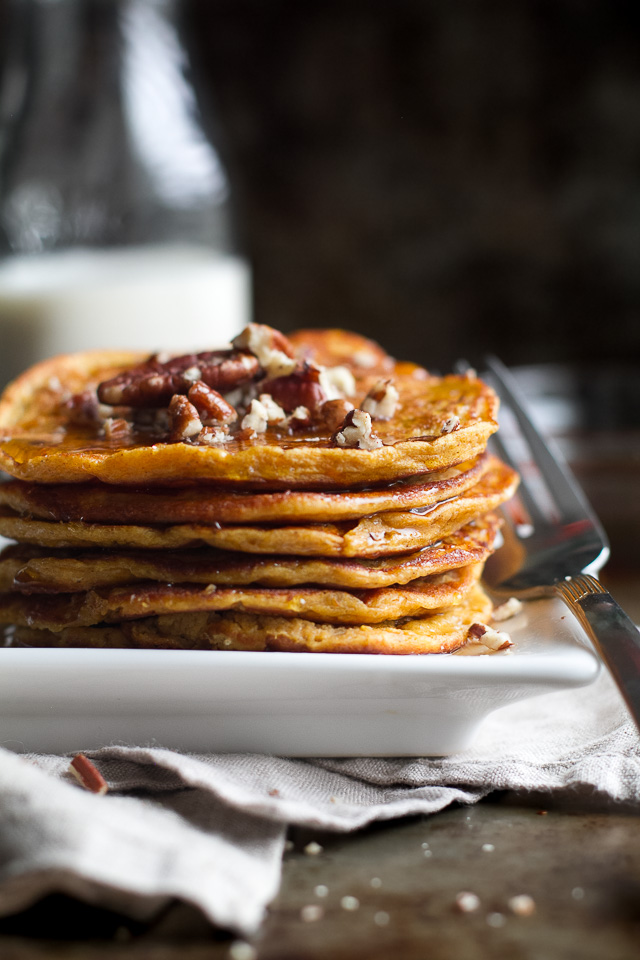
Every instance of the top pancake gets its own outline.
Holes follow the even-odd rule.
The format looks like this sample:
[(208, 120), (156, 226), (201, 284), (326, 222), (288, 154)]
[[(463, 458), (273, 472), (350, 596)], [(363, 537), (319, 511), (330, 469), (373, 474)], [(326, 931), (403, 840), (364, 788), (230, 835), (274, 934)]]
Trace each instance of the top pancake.
[[(189, 442), (152, 442), (139, 430), (126, 440), (100, 438), (96, 428), (71, 425), (64, 403), (70, 394), (79, 394), (145, 361), (141, 354), (104, 351), (65, 355), (34, 366), (8, 387), (0, 401), (0, 467), (18, 479), (38, 483), (74, 483), (98, 480), (108, 483), (132, 485), (205, 481), (275, 490), (291, 487), (340, 489), (359, 485), (388, 483), (417, 474), (440, 470), (475, 458), (484, 450), (488, 436), (496, 430), (497, 398), (489, 387), (473, 376), (433, 377), (414, 364), (396, 363), (368, 340), (340, 331), (304, 331), (290, 338), (299, 355), (326, 365), (348, 365), (354, 376), (357, 390), (352, 400), (357, 407), (380, 377), (392, 378), (399, 393), (398, 408), (390, 420), (374, 420), (374, 431), (384, 445), (372, 450), (336, 446), (329, 431), (316, 425), (284, 436), (272, 428), (250, 439), (236, 436), (228, 443), (204, 446)], [(453, 418), (458, 426), (451, 432), (443, 432), (444, 425)]]

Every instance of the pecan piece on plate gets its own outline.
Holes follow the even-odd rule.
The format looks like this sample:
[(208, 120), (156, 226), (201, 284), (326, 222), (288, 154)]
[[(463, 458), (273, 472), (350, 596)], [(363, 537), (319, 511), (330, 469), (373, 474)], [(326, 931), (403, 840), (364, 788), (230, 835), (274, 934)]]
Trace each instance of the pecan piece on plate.
[(174, 394), (187, 394), (196, 381), (201, 381), (210, 387), (221, 392), (226, 392), (255, 378), (261, 370), (258, 359), (250, 353), (238, 350), (219, 350), (177, 357), (161, 364), (155, 356), (146, 362), (128, 370), (98, 386), (98, 399), (103, 403), (136, 407), (166, 407)]
[(489, 650), (495, 651), (508, 648), (513, 645), (509, 634), (497, 631), (492, 627), (482, 623), (474, 622), (469, 628), (467, 634), (467, 641), (480, 643)]

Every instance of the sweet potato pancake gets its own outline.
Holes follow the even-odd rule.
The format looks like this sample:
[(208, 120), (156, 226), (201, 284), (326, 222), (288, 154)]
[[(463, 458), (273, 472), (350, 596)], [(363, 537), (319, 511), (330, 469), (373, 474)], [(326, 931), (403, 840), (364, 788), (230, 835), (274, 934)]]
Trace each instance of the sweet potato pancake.
[[(356, 358), (370, 350), (370, 341), (350, 335), (348, 356), (340, 347), (342, 333), (330, 331), (298, 336), (287, 350), (303, 359), (289, 358), (282, 348), (282, 334), (266, 347), (259, 342), (253, 347), (265, 365), (251, 366), (250, 361), (258, 359), (243, 342), (229, 351), (189, 356), (190, 365), (175, 372), (182, 358), (151, 362), (138, 354), (95, 352), (59, 357), (37, 365), (8, 387), (0, 403), (0, 466), (15, 478), (37, 483), (75, 483), (95, 479), (114, 484), (150, 484), (191, 481), (223, 482), (255, 486), (335, 488), (389, 482), (448, 467), (478, 457), (495, 429), (498, 401), (492, 390), (474, 376), (434, 377), (420, 367), (375, 354), (375, 367), (363, 367)], [(191, 391), (175, 394), (186, 402), (174, 404), (174, 418), (168, 430), (149, 415), (169, 392), (202, 383), (203, 387), (197, 423), (188, 407), (199, 409), (187, 399)], [(213, 391), (223, 401), (208, 430), (201, 415), (206, 405), (213, 407), (208, 391)], [(337, 437), (352, 410), (364, 414), (365, 424), (349, 424), (344, 445)], [(93, 421), (88, 399), (97, 391), (99, 400), (110, 408), (101, 420), (99, 407)], [(317, 354), (334, 363), (317, 367), (310, 363)], [(222, 384), (215, 371), (225, 368)], [(266, 410), (259, 397), (270, 397)], [(376, 403), (385, 413), (376, 417)]]
[(0, 508), (0, 535), (26, 543), (57, 548), (99, 546), (103, 548), (176, 549), (205, 545), (223, 550), (306, 556), (378, 557), (417, 550), (451, 534), (470, 521), (491, 511), (512, 496), (517, 484), (516, 474), (507, 466), (498, 462), (493, 470), (487, 472), (479, 483), (458, 497), (430, 507), (427, 513), (407, 511), (382, 513), (351, 523), (293, 525), (274, 527), (266, 525), (226, 525), (182, 524), (167, 526), (87, 523), (83, 521), (53, 522), (22, 517), (7, 508)]
[(501, 633), (484, 645), (493, 606), (478, 584), (485, 559), (493, 552), (500, 522), (493, 511), (513, 495), (519, 479), (513, 470), (486, 452), (487, 439), (497, 428), (497, 397), (474, 373), (437, 378), (413, 363), (397, 362), (370, 340), (344, 331), (300, 331), (289, 338), (268, 327), (251, 324), (226, 348), (175, 357), (101, 351), (54, 358), (27, 371), (0, 398), (0, 465), (11, 477), (0, 485), (0, 534), (19, 542), (0, 554), (0, 621), (10, 642), (32, 645), (408, 654), (495, 650), (510, 644)]
[(135, 487), (92, 482), (84, 484), (34, 484), (16, 480), (0, 483), (0, 503), (23, 515), (64, 522), (78, 518), (90, 523), (115, 524), (166, 524), (189, 523), (206, 524), (324, 522), (358, 519), (382, 512), (421, 509), (459, 495), (477, 483), (488, 470), (496, 465), (495, 459), (485, 453), (473, 461), (385, 486), (356, 490), (327, 491), (284, 490), (267, 493), (236, 492), (206, 484), (193, 484), (185, 486)]
[(408, 584), (370, 590), (349, 591), (310, 586), (275, 588), (247, 586), (222, 587), (182, 584), (141, 583), (135, 586), (117, 587), (70, 594), (32, 594), (28, 597), (15, 593), (0, 595), (0, 623), (58, 630), (66, 626), (88, 626), (168, 613), (231, 610), (251, 613), (296, 616), (320, 622), (357, 624), (384, 621), (394, 617), (410, 617), (420, 615), (427, 611), (460, 603), (481, 575), (481, 565), (472, 565), (429, 577), (417, 579)]
[(68, 627), (56, 632), (46, 629), (14, 627), (15, 642), (35, 646), (128, 647), (262, 651), (284, 651), (332, 653), (415, 654), (449, 653), (463, 647), (471, 624), (489, 621), (493, 604), (480, 587), (476, 585), (461, 603), (422, 617), (412, 617), (375, 624), (349, 626), (320, 623), (295, 617), (263, 616), (237, 612), (172, 614), (122, 622), (117, 626)]
[(491, 553), (499, 523), (497, 516), (490, 514), (465, 526), (434, 544), (411, 554), (371, 559), (311, 558), (296, 556), (260, 556), (207, 549), (174, 551), (55, 551), (23, 545), (8, 546), (0, 556), (0, 592), (16, 590), (20, 593), (69, 593), (150, 580), (169, 583), (214, 584), (220, 586), (252, 584), (275, 587), (289, 587), (301, 584), (312, 584), (348, 589), (372, 589), (397, 584), (402, 585), (422, 577), (484, 562)]

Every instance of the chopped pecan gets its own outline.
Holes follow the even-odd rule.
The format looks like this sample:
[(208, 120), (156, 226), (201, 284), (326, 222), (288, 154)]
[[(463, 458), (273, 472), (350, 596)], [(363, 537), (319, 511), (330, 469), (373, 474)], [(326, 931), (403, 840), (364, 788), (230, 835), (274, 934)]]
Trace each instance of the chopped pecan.
[(489, 652), (505, 649), (512, 646), (511, 637), (506, 633), (497, 631), (485, 624), (475, 622), (469, 628), (467, 634), (467, 641), (471, 643), (477, 643), (482, 645)]
[(376, 352), (365, 346), (354, 353), (352, 359), (356, 365), (366, 369), (370, 369), (375, 366), (380, 362), (380, 359)]
[(354, 409), (353, 403), (345, 399), (335, 399), (327, 401), (321, 405), (318, 411), (318, 425), (324, 431), (334, 434), (344, 424), (345, 418), (350, 411)]
[(282, 423), (285, 419), (285, 414), (281, 407), (274, 401), (271, 395), (263, 393), (258, 399), (254, 398), (251, 402), (248, 413), (246, 414), (241, 423), (241, 429), (251, 431), (252, 435), (256, 435), (265, 432), (269, 423)]
[(102, 420), (100, 413), (100, 406), (96, 392), (88, 389), (80, 393), (73, 395), (65, 402), (64, 407), (65, 414), (67, 419), (70, 424), (81, 426), (87, 426), (94, 425)]
[(443, 424), (441, 428), (441, 434), (444, 435), (453, 432), (459, 428), (460, 424), (460, 420), (457, 415), (453, 415), (446, 419)]
[(260, 365), (256, 357), (247, 352), (236, 350), (219, 350), (173, 358), (162, 364), (154, 357), (145, 363), (125, 371), (116, 377), (101, 383), (98, 387), (98, 398), (104, 403), (137, 407), (166, 407), (174, 394), (187, 394), (195, 380), (201, 380), (208, 386), (221, 392), (227, 392), (257, 376), (260, 370)]
[(360, 409), (352, 409), (346, 416), (340, 430), (335, 434), (333, 439), (338, 446), (357, 448), (369, 451), (379, 448), (383, 445), (381, 439), (372, 433), (372, 423), (370, 414)]
[(213, 446), (230, 441), (232, 437), (229, 433), (226, 427), (220, 426), (205, 426), (200, 432), (194, 440), (195, 444)]
[(325, 393), (328, 400), (340, 399), (346, 397), (353, 396), (356, 391), (356, 383), (354, 375), (348, 367), (343, 365), (339, 365), (332, 367), (321, 367), (319, 381)]
[(232, 341), (232, 346), (240, 350), (247, 350), (256, 357), (266, 376), (270, 378), (285, 376), (292, 372), (296, 365), (293, 346), (287, 338), (280, 332), (266, 325), (251, 323)]
[(176, 442), (188, 439), (200, 433), (202, 429), (202, 423), (195, 407), (184, 395), (176, 394), (171, 399), (169, 406), (170, 430), (170, 440)]
[(483, 637), (487, 630), (487, 626), (481, 623), (475, 622), (468, 628), (467, 635), (467, 640), (478, 640)]
[(388, 379), (386, 380), (378, 380), (371, 389), (365, 398), (362, 404), (362, 409), (369, 413), (373, 419), (382, 420), (389, 420), (394, 416), (398, 406), (399, 400), (399, 393), (392, 380)]
[(492, 618), (494, 622), (502, 622), (515, 616), (521, 612), (523, 608), (522, 602), (517, 597), (510, 597), (509, 599), (497, 607), (494, 608)]
[(266, 432), (268, 424), (268, 414), (266, 409), (262, 403), (257, 399), (253, 399), (248, 412), (241, 421), (241, 426), (242, 430), (250, 431), (250, 437)]
[(306, 406), (312, 413), (328, 399), (320, 381), (321, 370), (305, 361), (287, 376), (282, 376), (267, 380), (261, 385), (263, 390), (269, 393), (280, 406), (287, 412), (292, 412), (297, 406)]
[(103, 428), (105, 438), (112, 440), (123, 440), (127, 439), (131, 436), (132, 426), (130, 422), (122, 418), (108, 418), (104, 421)]
[(100, 795), (107, 794), (108, 786), (101, 774), (92, 762), (83, 754), (78, 754), (73, 757), (70, 763), (68, 772), (86, 789), (91, 792)]
[(285, 412), (275, 401), (271, 395), (267, 393), (261, 393), (258, 398), (259, 401), (265, 409), (269, 423), (281, 423), (285, 418)]
[(292, 430), (304, 429), (310, 426), (312, 422), (311, 412), (304, 406), (297, 406), (284, 422), (284, 424)]
[(219, 392), (208, 386), (203, 381), (198, 380), (189, 388), (188, 399), (196, 409), (203, 421), (214, 421), (218, 423), (231, 423), (237, 419), (237, 413), (233, 406), (227, 402)]

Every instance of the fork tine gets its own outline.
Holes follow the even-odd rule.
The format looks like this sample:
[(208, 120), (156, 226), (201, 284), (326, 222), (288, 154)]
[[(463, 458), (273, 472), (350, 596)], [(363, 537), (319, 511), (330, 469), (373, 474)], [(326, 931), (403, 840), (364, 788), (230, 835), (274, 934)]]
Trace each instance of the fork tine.
[[(544, 519), (541, 509), (535, 499), (532, 495), (526, 483), (521, 483), (515, 495), (514, 499), (519, 499), (526, 513), (528, 514), (528, 519), (534, 526)], [(496, 452), (500, 459), (506, 463), (519, 473), (521, 472), (521, 465), (513, 458), (506, 445), (498, 433), (491, 437), (490, 444)]]
[(547, 442), (541, 436), (526, 412), (526, 402), (522, 399), (520, 390), (513, 376), (504, 364), (496, 356), (488, 356), (485, 361), (497, 385), (499, 394), (505, 399), (518, 423), (523, 436), (531, 448), (532, 458), (539, 468), (551, 495), (558, 505), (562, 514), (577, 512), (581, 516), (586, 515), (606, 541), (605, 535), (590, 505), (579, 489), (568, 467), (556, 451), (552, 453)]

